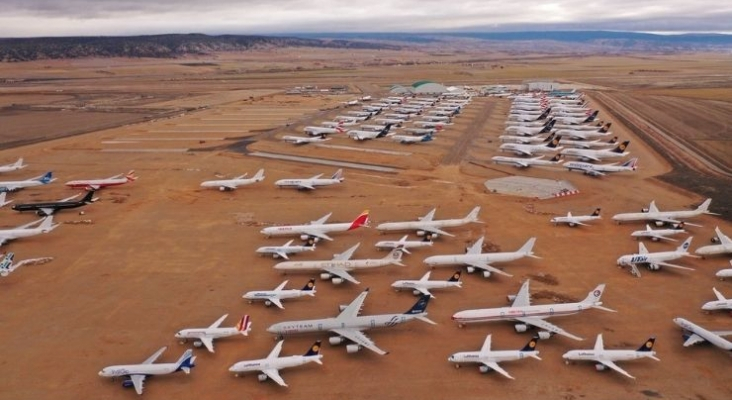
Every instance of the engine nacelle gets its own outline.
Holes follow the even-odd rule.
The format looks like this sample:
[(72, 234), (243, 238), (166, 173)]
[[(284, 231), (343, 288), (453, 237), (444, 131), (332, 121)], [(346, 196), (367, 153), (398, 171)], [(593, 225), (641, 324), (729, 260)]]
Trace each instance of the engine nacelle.
[(322, 273), (321, 272), (320, 277), (323, 280), (327, 280), (331, 279), (332, 275), (328, 273)]
[(573, 222), (569, 222), (568, 225), (570, 227), (576, 227), (577, 225), (577, 224)]
[(474, 273), (475, 271), (475, 267), (469, 266), (466, 268), (468, 273)]
[(479, 366), (479, 371), (482, 373), (486, 373), (492, 370), (488, 367), (484, 365), (480, 365), (482, 366)]
[(348, 344), (346, 347), (346, 352), (352, 354), (358, 352), (361, 348), (361, 346), (357, 344)]
[(521, 333), (526, 332), (528, 328), (529, 327), (525, 324), (516, 324), (514, 327), (516, 332)]
[(665, 222), (661, 221), (655, 221), (655, 225), (658, 227), (661, 227), (665, 225)]
[(546, 340), (553, 336), (553, 333), (551, 332), (545, 331), (541, 331), (537, 333), (540, 340)]
[(268, 300), (267, 299), (264, 303), (266, 307), (267, 306), (268, 307), (272, 305), (272, 302)]
[(604, 371), (608, 368), (605, 365), (601, 364), (597, 363), (599, 364), (595, 364), (595, 367), (597, 371)]
[(483, 273), (482, 273), (484, 278), (489, 278), (491, 276), (491, 272), (489, 271), (483, 271)]
[(338, 285), (343, 283), (344, 281), (344, 279), (339, 277), (333, 277), (331, 280), (333, 284)]
[(311, 235), (302, 234), (304, 235), (300, 235), (300, 239), (306, 242), (310, 245), (319, 242), (319, 238), (310, 236)]
[(421, 292), (417, 290), (413, 290), (413, 295), (417, 296), (421, 294)]
[(259, 382), (265, 382), (268, 378), (266, 374), (258, 374), (257, 378)]
[(660, 266), (658, 265), (649, 264), (648, 267), (648, 269), (652, 271), (656, 271), (660, 269)]
[(641, 213), (648, 213), (649, 211), (649, 209), (647, 208), (642, 208), (641, 211)]
[(515, 300), (517, 296), (515, 295), (507, 295), (507, 299), (509, 303), (510, 301), (512, 304)]
[(420, 237), (425, 236), (426, 232), (422, 230), (419, 230), (415, 233)]
[(201, 341), (197, 340), (193, 342), (194, 347), (199, 348), (203, 346), (203, 343)]
[(129, 388), (134, 387), (132, 380), (125, 380), (122, 382), (122, 386), (126, 388)]
[(720, 239), (717, 237), (715, 236), (711, 238), (711, 243), (718, 244), (720, 243)]
[(340, 336), (330, 336), (328, 340), (331, 345), (337, 345), (342, 344), (345, 340), (346, 339)]

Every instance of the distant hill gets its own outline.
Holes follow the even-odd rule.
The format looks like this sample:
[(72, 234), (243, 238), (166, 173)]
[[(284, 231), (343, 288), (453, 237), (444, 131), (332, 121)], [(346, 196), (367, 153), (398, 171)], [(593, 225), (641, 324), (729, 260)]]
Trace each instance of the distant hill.
[(118, 37), (107, 36), (93, 37), (61, 37), (15, 38), (0, 39), (0, 61), (7, 62), (29, 61), (40, 59), (54, 59), (100, 57), (138, 57), (173, 58), (189, 55), (202, 55), (219, 51), (240, 51), (244, 50), (283, 47), (313, 47), (363, 49), (400, 49), (397, 45), (337, 39), (329, 39), (261, 36), (229, 35), (212, 36), (200, 34), (169, 34), (161, 35)]

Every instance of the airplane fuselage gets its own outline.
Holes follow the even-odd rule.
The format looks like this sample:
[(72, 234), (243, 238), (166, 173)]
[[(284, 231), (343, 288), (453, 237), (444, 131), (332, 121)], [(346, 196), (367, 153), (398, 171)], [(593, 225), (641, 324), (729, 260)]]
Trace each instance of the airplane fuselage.
[(283, 290), (255, 291), (250, 291), (243, 295), (243, 298), (249, 300), (257, 300), (268, 301), (272, 299), (277, 299), (281, 300), (286, 299), (296, 298), (308, 295), (315, 295), (315, 290), (287, 289)]
[(589, 349), (587, 350), (571, 350), (567, 352), (562, 356), (565, 360), (580, 361), (588, 361), (601, 362), (598, 360), (617, 361), (623, 361), (634, 360), (644, 358), (650, 358), (655, 356), (655, 351), (618, 350), (604, 350), (598, 351)]
[(86, 202), (76, 201), (67, 201), (65, 202), (56, 202), (34, 203), (22, 203), (16, 204), (11, 207), (13, 210), (21, 212), (26, 211), (38, 211), (44, 209), (52, 209), (53, 212), (64, 209), (70, 209), (77, 208), (88, 204)]
[(271, 325), (266, 331), (281, 336), (294, 334), (309, 333), (328, 331), (335, 329), (343, 329), (366, 330), (376, 328), (384, 328), (393, 326), (410, 321), (418, 316), (426, 316), (426, 313), (416, 314), (388, 314), (365, 316), (359, 316), (347, 319), (331, 318), (282, 322)]
[(204, 337), (214, 339), (229, 337), (242, 334), (242, 332), (233, 327), (220, 328), (194, 328), (182, 330), (175, 334), (175, 337), (181, 339), (198, 339)]
[[(685, 229), (660, 229), (656, 230), (641, 230), (632, 232), (631, 235), (633, 237), (638, 237), (636, 238), (645, 237), (656, 238), (661, 237), (670, 236), (682, 233), (686, 233)], [(667, 240), (672, 240), (671, 238)]]
[(0, 192), (6, 191), (10, 192), (26, 188), (44, 185), (46, 183), (36, 180), (28, 180), (24, 181), (12, 181), (0, 182)]
[(572, 303), (545, 305), (534, 305), (522, 307), (507, 307), (469, 310), (461, 311), (453, 315), (452, 319), (461, 325), (465, 324), (496, 321), (513, 320), (517, 318), (530, 317), (541, 318), (571, 315), (590, 308), (593, 305), (601, 305), (601, 302), (595, 302), (594, 304)]
[(456, 227), (464, 225), (473, 221), (462, 219), (449, 219), (447, 220), (419, 221), (389, 222), (380, 224), (375, 228), (380, 231), (395, 231), (412, 230), (419, 231), (431, 228), (439, 228)]
[(431, 267), (438, 266), (477, 263), (484, 263), (489, 264), (497, 262), (508, 262), (520, 259), (526, 256), (525, 254), (516, 252), (502, 252), (498, 253), (468, 254), (440, 255), (427, 257), (423, 262)]
[(282, 179), (275, 182), (275, 185), (281, 188), (287, 188), (291, 187), (295, 188), (324, 186), (336, 184), (341, 183), (341, 179), (321, 178), (316, 179)]
[(382, 249), (389, 249), (400, 248), (409, 249), (423, 247), (431, 247), (434, 243), (431, 241), (380, 241), (375, 244), (375, 247)]
[(499, 164), (503, 164), (512, 165), (521, 168), (531, 166), (548, 166), (555, 165), (559, 163), (559, 161), (555, 161), (532, 158), (507, 157), (503, 156), (494, 156), (490, 159), (495, 162), (493, 163)]
[(306, 231), (316, 231), (320, 233), (339, 232), (347, 231), (352, 227), (352, 223), (333, 223), (331, 224), (326, 224), (314, 225), (310, 224), (302, 225), (289, 225), (269, 227), (263, 229), (259, 232), (269, 237), (278, 236), (307, 235)]
[(721, 300), (711, 301), (704, 304), (701, 308), (706, 311), (725, 310), (732, 310), (732, 299)]
[(695, 250), (695, 254), (702, 255), (700, 256), (716, 255), (723, 254), (732, 253), (732, 244), (726, 245), (728, 244), (718, 244), (716, 245), (709, 245), (700, 247)]
[(621, 158), (631, 154), (627, 152), (619, 153), (611, 151), (606, 149), (600, 150), (584, 149), (570, 148), (564, 148), (560, 153), (566, 156), (570, 156), (580, 158), (585, 158), (590, 159), (595, 158), (599, 159), (612, 158)]
[(104, 377), (115, 377), (135, 375), (161, 375), (173, 373), (178, 369), (177, 363), (161, 363), (157, 364), (141, 364), (121, 365), (117, 365), (106, 367), (99, 372), (99, 376)]
[(639, 254), (639, 253), (632, 254), (621, 256), (617, 261), (617, 265), (644, 264), (648, 264), (652, 263), (670, 261), (678, 259), (689, 254), (685, 252), (671, 251), (667, 251), (663, 252), (659, 252)]
[(420, 288), (429, 290), (430, 289), (437, 289), (455, 287), (461, 287), (461, 282), (457, 281), (437, 280), (429, 280), (425, 281), (417, 280), (399, 280), (392, 283), (391, 287), (399, 289), (415, 289)]
[(78, 189), (83, 189), (88, 187), (92, 187), (96, 189), (100, 189), (105, 187), (121, 185), (131, 181), (126, 178), (119, 178), (117, 179), (109, 179), (87, 180), (78, 180), (66, 182), (66, 186)]
[(275, 256), (275, 259), (280, 253), (285, 254), (296, 253), (315, 250), (315, 246), (309, 246), (291, 245), (289, 246), (267, 246), (259, 247), (256, 251), (256, 253), (263, 254), (271, 254)]
[(296, 355), (271, 359), (262, 359), (242, 361), (236, 363), (229, 368), (229, 372), (238, 373), (250, 372), (275, 369), (276, 370), (299, 366), (322, 359), (323, 355), (319, 354), (310, 356)]
[(237, 188), (235, 187), (251, 184), (259, 181), (259, 179), (251, 178), (247, 178), (243, 179), (216, 180), (206, 181), (202, 182), (200, 186), (206, 188), (228, 188), (230, 187)]
[(637, 221), (642, 221), (644, 220), (653, 221), (669, 219), (684, 219), (698, 216), (704, 213), (702, 210), (684, 210), (680, 211), (669, 211), (649, 212), (627, 213), (623, 213), (617, 214), (612, 217), (613, 220), (618, 222)]
[(710, 343), (718, 347), (728, 351), (732, 351), (732, 342), (710, 331), (683, 318), (674, 318), (673, 321), (675, 323), (687, 332), (695, 334)]
[(593, 164), (584, 162), (576, 161), (568, 161), (562, 165), (570, 171), (574, 170), (585, 171), (610, 172), (616, 172), (631, 171), (635, 170), (631, 167), (627, 167), (618, 165), (611, 165)]
[(328, 260), (306, 261), (289, 261), (281, 262), (275, 265), (273, 269), (289, 271), (303, 271), (331, 269), (350, 271), (356, 269), (364, 269), (380, 267), (392, 264), (395, 261), (391, 259), (358, 259), (356, 260)]
[(492, 351), (487, 355), (482, 355), (479, 351), (463, 352), (453, 353), (447, 360), (454, 363), (474, 363), (497, 362), (502, 362), (518, 360), (526, 358), (538, 358), (539, 351), (500, 350), (496, 351)]

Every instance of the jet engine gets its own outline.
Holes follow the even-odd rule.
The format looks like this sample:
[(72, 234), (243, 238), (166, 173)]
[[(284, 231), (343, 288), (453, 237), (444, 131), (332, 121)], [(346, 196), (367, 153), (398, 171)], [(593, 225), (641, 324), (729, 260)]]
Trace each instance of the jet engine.
[(483, 271), (483, 273), (482, 273), (484, 277), (485, 278), (489, 278), (491, 276), (491, 272), (489, 271)]
[(273, 304), (271, 301), (267, 300), (264, 302), (265, 306), (269, 307), (270, 306)]
[(648, 213), (649, 211), (649, 209), (647, 208), (642, 208), (641, 211), (641, 213)]
[(482, 366), (479, 366), (479, 371), (482, 373), (486, 373), (492, 370), (488, 367), (484, 365), (480, 365)]
[(605, 365), (601, 364), (597, 363), (599, 364), (595, 364), (595, 367), (597, 371), (604, 371), (608, 368)]
[(193, 342), (194, 347), (199, 348), (203, 346), (203, 343), (201, 341), (197, 340)]
[(333, 284), (338, 285), (344, 282), (344, 279), (339, 277), (333, 277), (331, 280)]
[(537, 333), (540, 340), (546, 340), (550, 338), (553, 334), (552, 332), (546, 331), (541, 331)]
[(529, 327), (525, 324), (516, 324), (514, 327), (516, 332), (521, 333), (526, 332), (528, 328)]
[(310, 236), (311, 235), (302, 234), (301, 236), (300, 234), (300, 239), (308, 243), (308, 245), (313, 245), (311, 244), (315, 243), (319, 242), (319, 238)]
[(258, 376), (257, 377), (259, 382), (263, 382), (267, 380), (268, 378), (266, 374), (258, 374)]
[(340, 336), (332, 336), (328, 338), (330, 345), (338, 345), (344, 342), (345, 340), (346, 339)]
[(327, 280), (331, 279), (332, 275), (329, 273), (322, 273), (321, 272), (320, 277), (323, 280)]
[(418, 290), (413, 290), (413, 295), (417, 296), (421, 294), (422, 293)]
[(350, 354), (358, 352), (361, 348), (361, 346), (357, 344), (348, 344), (346, 347), (346, 349), (347, 353), (351, 353)]
[(655, 225), (658, 227), (661, 227), (665, 225), (665, 222), (663, 221), (655, 221)]
[(470, 273), (474, 273), (475, 271), (475, 267), (469, 266), (467, 268), (467, 272)]
[(128, 388), (134, 387), (133, 381), (128, 379), (129, 380), (123, 380), (122, 385), (123, 387)]

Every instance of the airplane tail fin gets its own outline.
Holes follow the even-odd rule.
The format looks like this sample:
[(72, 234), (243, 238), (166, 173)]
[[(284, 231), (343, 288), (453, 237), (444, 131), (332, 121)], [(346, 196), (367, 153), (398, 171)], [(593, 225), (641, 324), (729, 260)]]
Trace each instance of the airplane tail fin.
[(53, 172), (49, 171), (39, 178), (37, 179), (43, 184), (47, 184), (53, 181), (54, 180), (52, 177), (52, 173)]
[(364, 210), (363, 212), (352, 221), (351, 225), (348, 229), (348, 230), (352, 230), (357, 228), (361, 226), (367, 226), (368, 228), (369, 222), (369, 210)]
[(196, 357), (192, 355), (192, 350), (188, 348), (184, 353), (179, 359), (176, 363), (177, 365), (176, 371), (182, 371), (187, 374), (189, 374), (191, 369), (195, 366), (195, 359)]
[[(539, 340), (539, 336), (534, 336), (521, 350), (520, 348), (520, 352), (532, 352), (536, 351), (536, 346)], [(536, 355), (532, 355), (532, 357), (536, 358), (540, 360), (542, 360)]]
[(262, 181), (264, 178), (264, 169), (259, 169), (255, 175), (254, 174), (253, 179), (257, 182)]
[(551, 112), (551, 108), (547, 108), (543, 113), (536, 118), (537, 121), (541, 120), (546, 119), (550, 112)]
[(609, 131), (612, 124), (612, 122), (609, 122), (607, 123), (599, 129), (599, 132), (604, 133), (608, 132)]
[(242, 334), (242, 335), (247, 336), (251, 328), (252, 323), (249, 315), (244, 315), (239, 321), (236, 326), (236, 330)]
[(711, 203), (712, 199), (711, 198), (707, 198), (698, 208), (697, 206), (697, 210), (706, 213), (708, 213), (708, 208)]
[(533, 247), (535, 243), (536, 239), (535, 237), (531, 237), (518, 251), (518, 252), (530, 257), (536, 258), (540, 258), (539, 257), (534, 255), (533, 252)]
[(612, 152), (621, 154), (624, 153), (628, 146), (630, 142), (629, 140), (626, 140), (613, 149)]
[(471, 222), (482, 222), (478, 220), (478, 215), (480, 211), (480, 206), (476, 206), (476, 207), (472, 209), (470, 213), (467, 215), (465, 219)]
[(543, 141), (544, 143), (549, 142), (551, 142), (553, 138), (554, 139), (556, 135), (555, 133), (552, 133), (546, 137)]
[(459, 282), (461, 277), (461, 270), (458, 270), (446, 281), (451, 282)]
[(623, 167), (630, 167), (634, 172), (637, 168), (638, 157), (629, 160), (622, 164), (620, 165)]
[(592, 216), (600, 216), (601, 208), (597, 208), (591, 215)]
[[(321, 341), (319, 340), (312, 345), (304, 355), (304, 357), (317, 356), (319, 355), (319, 353), (321, 346)], [(321, 361), (318, 359), (315, 361), (321, 365)]]
[(693, 238), (693, 236), (689, 236), (676, 250), (678, 252), (688, 252), (689, 249)]
[(311, 278), (301, 290), (304, 291), (309, 292), (309, 294), (313, 295), (315, 292), (315, 279), (313, 278)]
[(80, 202), (85, 204), (89, 204), (97, 200), (93, 198), (95, 191), (93, 190), (90, 191), (88, 191), (86, 195), (80, 201)]
[(648, 352), (652, 351), (652, 349), (655, 343), (656, 338), (655, 337), (651, 337), (642, 345), (636, 350), (639, 352)]
[(383, 258), (386, 260), (391, 260), (391, 263), (397, 265), (404, 266), (404, 264), (400, 262), (403, 254), (403, 252), (401, 248), (397, 247), (392, 250), (386, 257)]
[(599, 110), (596, 110), (586, 118), (583, 122), (590, 122), (594, 121), (597, 116), (598, 116), (599, 112)]
[(338, 169), (332, 176), (331, 179), (337, 180), (339, 181), (343, 181), (343, 173), (342, 169)]
[(335, 128), (338, 134), (339, 133), (344, 133), (346, 130), (340, 125)]
[(557, 154), (548, 161), (554, 162), (558, 162), (562, 158), (562, 154), (558, 154), (560, 153)]
[(547, 145), (546, 143), (546, 147), (553, 148), (557, 148), (559, 144), (561, 137), (554, 137)]
[(427, 308), (429, 301), (431, 297), (428, 295), (422, 295), (416, 303), (407, 311), (403, 314), (411, 315), (420, 314), (425, 313)]
[(608, 141), (607, 143), (613, 144), (617, 143), (618, 139), (619, 139), (618, 136), (615, 136), (609, 140)]
[(136, 180), (139, 178), (135, 175), (135, 171), (134, 170), (130, 170), (125, 176), (126, 180), (129, 182), (131, 182)]
[(26, 166), (23, 163), (24, 160), (21, 156), (13, 165), (13, 167), (18, 168), (23, 168)]
[(602, 306), (600, 300), (605, 288), (605, 284), (599, 284), (596, 288), (589, 292), (587, 296), (581, 303), (596, 308), (611, 312), (615, 312), (616, 311)]
[(424, 135), (422, 139), (423, 142), (431, 141), (433, 138), (433, 137), (432, 133), (428, 133)]
[(537, 133), (541, 134), (550, 132), (552, 130), (556, 120), (552, 119)]

